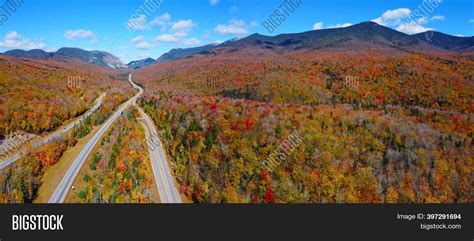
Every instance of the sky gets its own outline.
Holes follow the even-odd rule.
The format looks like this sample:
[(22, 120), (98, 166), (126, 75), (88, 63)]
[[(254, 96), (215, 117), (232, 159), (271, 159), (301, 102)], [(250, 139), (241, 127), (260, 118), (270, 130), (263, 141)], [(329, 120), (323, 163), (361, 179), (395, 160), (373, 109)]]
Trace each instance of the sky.
[[(194, 47), (244, 37), (254, 33), (266, 35), (277, 35), (283, 33), (294, 33), (327, 28), (342, 27), (366, 21), (374, 21), (382, 25), (410, 34), (432, 30), (459, 36), (474, 36), (474, 13), (472, 0), (378, 0), (278, 0), (98, 0), (10, 0), (10, 4), (4, 0), (0, 0), (0, 53), (12, 49), (42, 49), (46, 51), (55, 51), (62, 47), (77, 47), (89, 50), (100, 50), (109, 52), (119, 57), (126, 63), (130, 61), (150, 57), (155, 59), (172, 49)], [(281, 14), (272, 16), (277, 11)]]

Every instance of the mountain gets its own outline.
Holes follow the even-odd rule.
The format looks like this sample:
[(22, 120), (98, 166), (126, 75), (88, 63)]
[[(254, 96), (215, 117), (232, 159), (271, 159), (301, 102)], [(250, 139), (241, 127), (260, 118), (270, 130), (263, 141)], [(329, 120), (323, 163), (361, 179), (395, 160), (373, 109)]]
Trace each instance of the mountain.
[(216, 48), (220, 46), (226, 45), (236, 41), (240, 40), (240, 38), (233, 38), (233, 39), (226, 41), (222, 43), (212, 43), (204, 46), (189, 48), (185, 48), (173, 49), (159, 57), (156, 61), (156, 63), (164, 63), (184, 58), (200, 53), (205, 54), (209, 51)]
[(78, 48), (60, 48), (56, 53), (56, 55), (61, 55), (70, 57), (80, 59), (87, 62), (104, 67), (114, 69), (122, 69), (127, 67), (119, 58), (107, 52), (101, 51), (88, 51)]
[(127, 67), (119, 58), (107, 52), (101, 51), (87, 51), (82, 49), (76, 48), (62, 48), (55, 52), (46, 52), (42, 50), (36, 49), (27, 51), (23, 50), (11, 50), (4, 53), (6, 55), (17, 57), (27, 58), (40, 59), (44, 60), (51, 59), (61, 60), (65, 58), (72, 58), (77, 59), (106, 68), (117, 69), (122, 69)]
[(39, 49), (36, 49), (28, 51), (17, 49), (14, 50), (6, 51), (4, 54), (16, 57), (27, 58), (41, 59), (45, 60), (50, 58), (54, 55), (52, 54)]
[(362, 22), (362, 23), (343, 28), (339, 28), (316, 30), (301, 33), (291, 34), (283, 34), (275, 36), (266, 36), (258, 34), (254, 34), (240, 40), (221, 45), (228, 47), (238, 48), (251, 46), (277, 50), (281, 51), (304, 50), (337, 49), (383, 48), (391, 48), (416, 51), (433, 50), (433, 46), (414, 37), (380, 25), (373, 22)]
[(131, 61), (131, 62), (127, 64), (128, 68), (136, 69), (144, 67), (152, 64), (155, 63), (155, 60), (151, 58), (146, 58), (148, 59), (144, 59), (135, 61)]
[(55, 52), (50, 53), (37, 49), (28, 51), (20, 50), (10, 50), (3, 54), (18, 57), (40, 59), (60, 58), (69, 57), (77, 59), (100, 66), (113, 69), (134, 68), (141, 68), (156, 63), (165, 63), (199, 54), (209, 55), (214, 51), (231, 52), (240, 50), (244, 48), (258, 48), (279, 51), (288, 51), (303, 50), (307, 51), (322, 50), (344, 50), (377, 49), (395, 49), (413, 51), (438, 51), (442, 50), (453, 51), (463, 51), (474, 50), (474, 37), (457, 37), (434, 31), (430, 31), (413, 35), (408, 35), (370, 21), (342, 28), (325, 29), (291, 34), (282, 34), (275, 36), (269, 36), (254, 34), (242, 39), (235, 38), (222, 43), (215, 43), (198, 47), (173, 49), (159, 57), (156, 61), (150, 58), (130, 62), (127, 66), (117, 57), (107, 52), (101, 51), (88, 51), (77, 48), (62, 48)]
[(212, 50), (237, 51), (246, 48), (259, 48), (278, 51), (313, 50), (335, 49), (344, 50), (354, 50), (367, 48), (376, 49), (397, 49), (413, 51), (434, 51), (442, 49), (450, 50), (430, 43), (416, 36), (409, 35), (378, 24), (377, 23), (368, 21), (347, 27), (330, 29), (316, 30), (301, 33), (289, 34), (283, 34), (275, 36), (267, 36), (258, 34), (254, 34), (242, 39), (233, 39), (220, 44), (211, 44), (206, 46), (184, 49), (174, 49), (159, 58), (155, 63), (164, 63), (198, 54), (210, 54)]
[(204, 46), (189, 48), (184, 49), (182, 48), (177, 49), (173, 49), (159, 57), (156, 61), (156, 63), (164, 63), (183, 58), (199, 53), (204, 52), (217, 47), (220, 44), (212, 43), (214, 44), (209, 44)]
[(432, 45), (442, 49), (453, 51), (470, 50), (474, 50), (474, 37), (461, 37), (453, 36), (439, 32), (435, 31), (429, 31), (413, 35), (415, 37)]

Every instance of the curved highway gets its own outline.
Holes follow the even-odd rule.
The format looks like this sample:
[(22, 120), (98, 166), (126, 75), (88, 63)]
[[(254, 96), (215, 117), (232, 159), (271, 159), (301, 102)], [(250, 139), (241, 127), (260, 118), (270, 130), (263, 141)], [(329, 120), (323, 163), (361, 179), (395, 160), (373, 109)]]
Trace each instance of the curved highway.
[[(144, 89), (132, 82), (132, 76), (130, 73), (129, 77), (129, 81), (133, 87), (139, 90), (139, 93), (122, 105), (99, 129), (76, 158), (54, 191), (48, 202), (51, 203), (63, 203), (75, 179), (94, 147), (101, 137), (123, 111), (131, 105), (135, 103), (138, 98), (142, 95)], [(150, 157), (152, 164), (152, 168), (158, 188), (162, 203), (181, 203), (181, 199), (179, 193), (174, 184), (173, 178), (161, 145), (161, 143), (154, 148), (149, 144)], [(145, 128), (147, 141), (153, 141), (159, 143), (157, 132), (149, 117), (139, 108), (149, 129)]]

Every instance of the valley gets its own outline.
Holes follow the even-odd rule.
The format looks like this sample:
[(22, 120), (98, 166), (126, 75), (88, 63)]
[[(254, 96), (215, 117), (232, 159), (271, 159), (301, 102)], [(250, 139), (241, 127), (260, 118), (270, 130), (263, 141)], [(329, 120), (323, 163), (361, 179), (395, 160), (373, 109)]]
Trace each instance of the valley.
[[(408, 35), (372, 22), (363, 22), (347, 27), (272, 36), (253, 34), (247, 37), (188, 49), (175, 49), (155, 60), (151, 58), (131, 62), (128, 67), (117, 58), (105, 52), (63, 48), (55, 52), (25, 51), (10, 51), (0, 56), (0, 84), (2, 88), (0, 107), (0, 132), (4, 137), (16, 131), (44, 136), (54, 133), (92, 107), (95, 99), (102, 95), (103, 101), (95, 112), (42, 147), (29, 147), (16, 163), (0, 171), (0, 202), (33, 202), (40, 196), (42, 202), (46, 202), (44, 190), (51, 195), (47, 202), (98, 203), (357, 203), (468, 203), (473, 201), (474, 146), (474, 57), (472, 37), (457, 37), (439, 33)], [(303, 140), (293, 146), (288, 145), (293, 135), (298, 135)], [(61, 159), (66, 150), (77, 149), (73, 154), (67, 154), (68, 161)], [(52, 186), (50, 170), (59, 175)], [(81, 84), (72, 86), (67, 81), (81, 79)], [(62, 170), (52, 168), (60, 161)], [(268, 169), (269, 160), (276, 164)]]

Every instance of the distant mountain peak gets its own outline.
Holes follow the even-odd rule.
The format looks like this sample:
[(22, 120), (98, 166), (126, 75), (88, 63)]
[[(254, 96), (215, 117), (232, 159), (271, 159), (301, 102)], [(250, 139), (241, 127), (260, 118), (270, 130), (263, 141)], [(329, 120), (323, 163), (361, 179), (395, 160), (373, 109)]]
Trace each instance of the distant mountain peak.
[(40, 49), (25, 50), (17, 49), (13, 49), (15, 50), (10, 50), (5, 52), (4, 54), (17, 57), (31, 58), (40, 59), (48, 59), (52, 57), (52, 54)]
[(202, 53), (225, 44), (226, 42), (219, 44), (213, 43), (206, 45), (198, 47), (186, 48), (187, 49), (179, 48), (173, 49), (159, 57), (156, 61), (156, 63), (165, 63), (179, 59), (188, 57), (195, 54)]
[(107, 52), (101, 51), (89, 51), (78, 48), (72, 47), (63, 47), (54, 52), (49, 53), (42, 50), (36, 49), (26, 51), (17, 49), (18, 50), (11, 50), (4, 53), (4, 54), (17, 57), (39, 59), (57, 59), (63, 57), (68, 57), (82, 60), (83, 61), (100, 66), (108, 68), (117, 69), (127, 68), (127, 66), (117, 57)]
[(107, 52), (101, 51), (89, 51), (78, 48), (70, 47), (64, 47), (59, 49), (56, 53), (57, 54), (80, 59), (90, 63), (98, 65), (104, 67), (115, 69), (122, 69), (127, 67), (119, 58)]
[[(447, 50), (472, 48), (472, 44), (469, 39), (452, 36), (434, 31), (430, 31), (419, 35), (409, 35), (379, 24), (373, 21), (365, 21), (346, 27), (307, 31), (302, 33), (282, 34), (275, 36), (268, 36), (256, 33), (250, 35), (244, 38), (234, 38), (218, 44), (214, 43), (199, 47), (181, 49), (174, 49), (162, 55), (156, 62), (159, 63), (164, 63), (188, 57), (201, 53), (207, 54), (211, 51), (227, 48), (228, 49), (223, 51), (236, 51), (243, 48), (254, 47), (278, 51), (309, 50), (336, 49), (360, 49), (367, 48), (390, 49), (400, 49), (414, 51), (431, 51), (443, 49)], [(443, 41), (455, 41), (452, 45), (432, 43), (431, 36), (435, 36), (436, 40), (438, 35), (445, 36)], [(427, 35), (423, 38), (420, 36)]]
[(356, 25), (365, 26), (383, 26), (373, 21), (363, 21), (365, 22), (361, 22), (357, 24), (351, 25), (354, 26), (358, 26)]
[(126, 65), (129, 66), (127, 67), (134, 69), (142, 68), (149, 65), (153, 64), (156, 61), (152, 58), (147, 58), (140, 60), (132, 61)]
[(362, 29), (371, 30), (388, 31), (392, 32), (407, 35), (403, 33), (390, 28), (379, 24), (375, 22), (371, 21), (366, 21), (364, 22), (363, 22), (346, 27), (343, 29)]
[(418, 39), (428, 43), (438, 48), (453, 51), (462, 51), (466, 50), (470, 51), (474, 50), (474, 37), (464, 37), (454, 36), (446, 34), (436, 31), (429, 31), (412, 35)]

